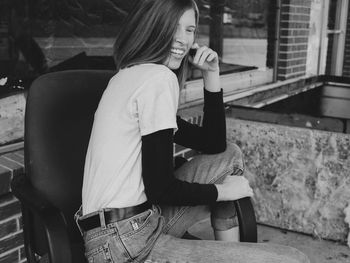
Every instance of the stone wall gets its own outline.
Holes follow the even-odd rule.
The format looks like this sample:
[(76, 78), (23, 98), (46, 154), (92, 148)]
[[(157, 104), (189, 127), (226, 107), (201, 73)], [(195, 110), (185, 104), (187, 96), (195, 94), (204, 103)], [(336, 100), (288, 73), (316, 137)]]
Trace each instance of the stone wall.
[(238, 144), (241, 148), (245, 156), (246, 174), (254, 190), (254, 200), (257, 218), (260, 223), (314, 235), (320, 238), (345, 241), (349, 230), (344, 221), (345, 216), (344, 209), (350, 202), (350, 135), (346, 134), (286, 126), (250, 121), (227, 118), (228, 140)]
[(13, 142), (17, 140), (22, 140), (24, 136), (24, 124), (25, 102), (25, 97), (24, 93), (19, 93), (14, 95), (6, 97), (0, 99), (0, 145), (2, 145)]

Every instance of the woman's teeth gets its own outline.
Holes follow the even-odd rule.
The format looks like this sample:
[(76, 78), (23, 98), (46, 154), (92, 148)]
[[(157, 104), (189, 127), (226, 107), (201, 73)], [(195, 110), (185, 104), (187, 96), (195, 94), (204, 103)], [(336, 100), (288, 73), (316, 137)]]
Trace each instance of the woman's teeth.
[(184, 54), (184, 50), (172, 48), (171, 51), (173, 53), (179, 55), (183, 55)]

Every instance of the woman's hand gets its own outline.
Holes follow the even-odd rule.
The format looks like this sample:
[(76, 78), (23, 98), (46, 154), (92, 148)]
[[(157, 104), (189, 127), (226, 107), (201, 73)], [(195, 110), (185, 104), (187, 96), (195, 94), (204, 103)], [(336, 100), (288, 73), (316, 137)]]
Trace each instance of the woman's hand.
[(218, 192), (218, 196), (217, 201), (230, 201), (240, 199), (244, 197), (249, 197), (253, 196), (253, 191), (249, 184), (248, 180), (245, 177), (241, 176), (227, 176), (223, 183), (221, 184), (214, 184), (217, 188)]
[(191, 48), (195, 50), (195, 55), (193, 56), (189, 56), (189, 62), (195, 67), (205, 72), (209, 71), (210, 72), (214, 72), (219, 71), (219, 61), (218, 54), (214, 51), (206, 46), (201, 46), (201, 47), (196, 43), (194, 43)]

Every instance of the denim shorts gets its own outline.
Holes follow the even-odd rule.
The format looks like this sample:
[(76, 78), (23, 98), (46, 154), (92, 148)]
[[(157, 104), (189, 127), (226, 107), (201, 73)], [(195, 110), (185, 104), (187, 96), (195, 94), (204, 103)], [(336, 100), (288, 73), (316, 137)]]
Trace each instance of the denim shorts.
[[(210, 210), (208, 206), (159, 206), (153, 205), (152, 209), (147, 210), (130, 218), (106, 225), (104, 224), (103, 213), (106, 209), (82, 216), (82, 209), (77, 210), (76, 220), (99, 214), (102, 226), (82, 233), (85, 244), (85, 254), (89, 263), (112, 262), (160, 263), (217, 262), (223, 263), (228, 262), (272, 263), (279, 262), (288, 263), (309, 262), (305, 255), (290, 247), (268, 244), (258, 244), (204, 240), (192, 240), (180, 239), (186, 230), (195, 223), (210, 216)], [(205, 183), (220, 183), (229, 175), (241, 175), (244, 171), (241, 151), (236, 144), (228, 144), (225, 152), (219, 154), (195, 156), (192, 160), (186, 163), (174, 172), (178, 179), (190, 182)]]
[[(153, 247), (155, 242), (161, 233), (164, 225), (164, 220), (160, 213), (159, 207), (153, 206), (152, 208), (145, 211), (130, 218), (109, 224), (104, 227), (103, 226), (84, 232), (83, 236), (85, 244), (85, 255), (89, 263), (96, 262), (143, 262)], [(97, 213), (97, 212), (82, 216), (81, 216), (81, 209), (76, 214), (76, 219), (78, 218), (83, 219)]]
[[(160, 208), (154, 205), (153, 208), (127, 219), (90, 230), (83, 233), (85, 244), (85, 255), (89, 263), (100, 263), (104, 262), (115, 263), (119, 262), (152, 263), (194, 263), (198, 262), (211, 263), (232, 263), (310, 263), (306, 256), (296, 249), (290, 247), (273, 244), (266, 244), (230, 242), (207, 240), (189, 240), (178, 238), (163, 232), (164, 218), (160, 213)], [(79, 217), (80, 210), (75, 214)], [(91, 215), (87, 215), (80, 218), (83, 218)]]

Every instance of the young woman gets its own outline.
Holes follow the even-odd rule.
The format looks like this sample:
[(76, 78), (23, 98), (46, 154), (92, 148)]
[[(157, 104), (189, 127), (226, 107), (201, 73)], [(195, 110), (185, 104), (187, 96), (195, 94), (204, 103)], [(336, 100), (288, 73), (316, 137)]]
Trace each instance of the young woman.
[[(307, 258), (296, 249), (274, 245), (180, 239), (188, 228), (196, 222), (209, 216), (210, 207), (221, 201), (230, 201), (254, 195), (247, 181), (242, 175), (243, 171), (242, 154), (236, 145), (226, 144), (226, 129), (222, 93), (219, 82), (219, 66), (217, 54), (206, 46), (199, 47), (194, 41), (198, 23), (198, 8), (193, 0), (144, 0), (139, 2), (129, 16), (115, 43), (115, 58), (117, 73), (110, 81), (96, 112), (85, 164), (82, 209), (77, 212), (77, 223), (84, 236), (87, 259), (91, 262), (259, 262), (308, 262)], [(191, 124), (176, 116), (180, 89), (184, 83), (188, 62), (202, 71), (204, 83), (204, 118), (202, 127)], [(203, 152), (174, 171), (173, 164), (173, 142)], [(211, 216), (219, 238), (235, 240), (238, 235), (235, 222), (222, 222)], [(191, 47), (195, 54), (189, 57)]]

